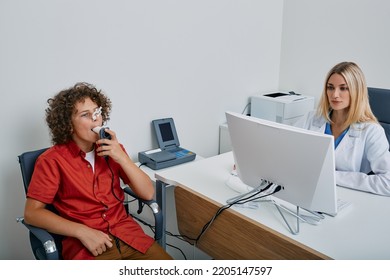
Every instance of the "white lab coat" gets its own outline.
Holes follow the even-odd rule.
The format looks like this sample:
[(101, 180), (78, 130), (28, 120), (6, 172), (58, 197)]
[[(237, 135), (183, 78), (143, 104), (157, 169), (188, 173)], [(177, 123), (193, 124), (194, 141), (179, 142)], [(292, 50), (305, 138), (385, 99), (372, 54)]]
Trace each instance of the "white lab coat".
[[(365, 123), (358, 123), (350, 126), (350, 128), (335, 150), (336, 184), (340, 186), (350, 188), (382, 195), (390, 196), (390, 158), (389, 145), (384, 130), (380, 124), (367, 122)], [(295, 124), (295, 126), (315, 131), (321, 132), (325, 132), (326, 119), (317, 115), (313, 110)], [(371, 170), (376, 175), (367, 175)]]

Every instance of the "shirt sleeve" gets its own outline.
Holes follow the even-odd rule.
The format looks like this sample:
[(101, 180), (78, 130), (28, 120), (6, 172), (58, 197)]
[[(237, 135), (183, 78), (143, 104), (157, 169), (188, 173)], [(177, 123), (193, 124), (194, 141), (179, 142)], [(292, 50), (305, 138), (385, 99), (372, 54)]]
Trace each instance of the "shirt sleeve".
[(27, 193), (27, 197), (32, 198), (47, 204), (51, 204), (58, 190), (60, 182), (60, 174), (58, 169), (58, 165), (56, 164), (55, 160), (51, 159), (44, 154), (42, 154), (37, 160), (35, 165), (33, 174), (29, 185)]
[(369, 135), (367, 136), (364, 149), (365, 157), (369, 163), (373, 174), (369, 175), (362, 172), (336, 171), (336, 181), (339, 186), (347, 187), (381, 195), (390, 196), (390, 159), (389, 144), (382, 128), (379, 126), (371, 126), (375, 129), (371, 130)]

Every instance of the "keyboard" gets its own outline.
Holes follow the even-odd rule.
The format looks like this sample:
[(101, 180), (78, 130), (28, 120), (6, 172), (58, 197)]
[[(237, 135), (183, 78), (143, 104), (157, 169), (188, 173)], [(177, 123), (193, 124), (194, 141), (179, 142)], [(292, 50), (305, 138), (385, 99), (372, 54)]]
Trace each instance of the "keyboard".
[(177, 148), (173, 149), (167, 150), (171, 153), (175, 154), (176, 158), (180, 158), (184, 157), (188, 155), (192, 155), (193, 153), (185, 149), (180, 148)]
[(182, 151), (175, 152), (177, 158), (180, 158), (186, 156), (190, 154), (191, 154), (193, 153), (187, 150), (180, 150)]

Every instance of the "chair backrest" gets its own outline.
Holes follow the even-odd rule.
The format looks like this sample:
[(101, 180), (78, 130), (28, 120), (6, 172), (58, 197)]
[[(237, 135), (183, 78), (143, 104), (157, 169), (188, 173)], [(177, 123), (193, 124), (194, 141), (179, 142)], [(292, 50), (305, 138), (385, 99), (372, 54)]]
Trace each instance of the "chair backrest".
[(22, 175), (23, 182), (26, 194), (34, 169), (36, 160), (43, 152), (47, 150), (47, 148), (46, 148), (38, 150), (26, 152), (18, 156)]
[[(26, 152), (18, 156), (25, 192), (26, 194), (30, 183), (34, 169), (37, 158), (44, 152), (49, 148), (43, 148), (43, 149), (32, 151)], [(45, 259), (45, 250), (43, 247), (41, 242), (30, 232), (30, 242), (34, 255), (38, 259)], [(60, 257), (61, 253), (62, 246), (61, 244), (62, 236), (54, 234), (51, 234), (54, 239)], [(52, 211), (56, 212), (55, 208), (51, 205), (47, 205), (47, 208)]]
[(389, 111), (390, 105), (390, 89), (375, 88), (369, 87), (368, 88), (369, 100), (371, 108), (374, 114), (377, 118), (380, 123), (383, 127), (385, 131), (387, 138), (390, 144), (390, 115)]

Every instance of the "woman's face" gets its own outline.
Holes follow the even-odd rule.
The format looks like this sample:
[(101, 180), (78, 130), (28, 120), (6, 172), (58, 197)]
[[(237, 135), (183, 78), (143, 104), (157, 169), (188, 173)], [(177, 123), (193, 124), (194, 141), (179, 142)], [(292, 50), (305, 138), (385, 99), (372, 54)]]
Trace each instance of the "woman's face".
[(327, 85), (327, 89), (326, 91), (328, 99), (330, 105), (333, 110), (346, 110), (349, 108), (350, 104), (350, 95), (348, 86), (343, 76), (339, 74), (336, 73), (331, 75), (328, 81)]
[(73, 129), (72, 138), (76, 143), (84, 152), (88, 152), (92, 150), (95, 142), (98, 140), (98, 135), (91, 130), (97, 126), (102, 126), (102, 116), (98, 113), (99, 108), (96, 103), (89, 98), (86, 99), (75, 104), (75, 110), (72, 115), (72, 127)]

